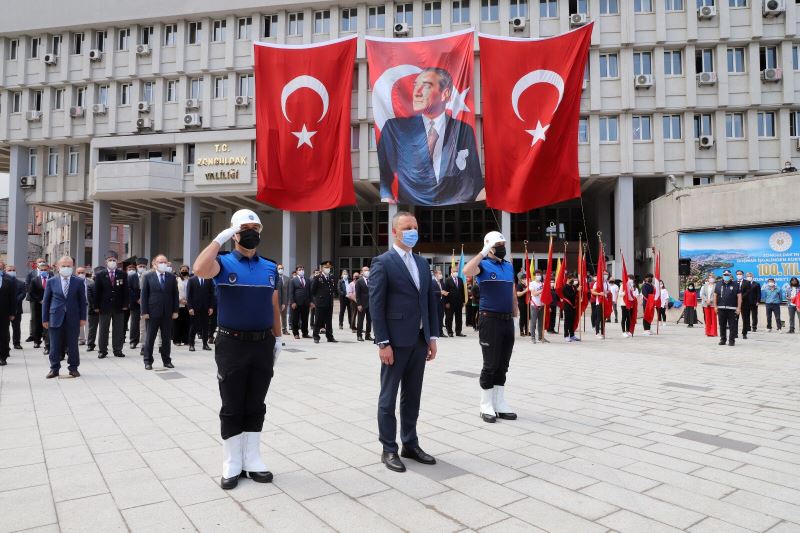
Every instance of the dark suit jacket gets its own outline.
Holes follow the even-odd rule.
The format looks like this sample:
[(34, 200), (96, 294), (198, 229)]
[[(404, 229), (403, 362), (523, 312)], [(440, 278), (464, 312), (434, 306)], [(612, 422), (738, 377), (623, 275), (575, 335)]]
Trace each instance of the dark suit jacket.
[(754, 281), (750, 283), (749, 301), (748, 301), (751, 306), (754, 306), (759, 304), (761, 300), (761, 286), (758, 282)]
[[(32, 276), (29, 276), (30, 280), (27, 285), (28, 291), (28, 301), (35, 302), (42, 302), (44, 295), (45, 289), (42, 285), (41, 278), (35, 270)], [(52, 273), (50, 271), (47, 275), (48, 279), (52, 277)]]
[(332, 307), (333, 303), (337, 296), (336, 281), (330, 276), (325, 276), (321, 274), (314, 277), (311, 283), (311, 293), (314, 305), (317, 307)]
[(89, 309), (88, 314), (91, 315), (98, 315), (95, 311), (96, 291), (96, 285), (94, 279), (86, 279), (87, 295), (87, 300)]
[(448, 296), (444, 298), (447, 303), (451, 304), (451, 307), (459, 307), (464, 305), (464, 291), (463, 280), (459, 278), (453, 279), (452, 276), (448, 276), (444, 283), (444, 290), (448, 291)]
[(20, 316), (23, 312), (23, 302), (27, 295), (27, 287), (25, 282), (19, 279), (14, 279), (16, 286), (16, 300), (17, 304), (15, 316)]
[(115, 272), (115, 282), (112, 288), (109, 272), (105, 270), (96, 274), (95, 281), (95, 309), (99, 309), (101, 313), (120, 312), (129, 307), (130, 296), (128, 286), (128, 277), (126, 272), (118, 267)]
[(87, 320), (87, 304), (84, 280), (76, 276), (71, 276), (69, 280), (68, 294), (64, 296), (61, 276), (54, 276), (48, 280), (44, 295), (42, 306), (42, 322), (48, 322), (49, 328), (58, 328), (64, 326), (74, 328), (73, 332), (77, 335), (80, 320)]
[(751, 284), (747, 279), (742, 279), (740, 286), (738, 280), (734, 280), (736, 284), (739, 285), (740, 291), (742, 295), (742, 305), (750, 305)]
[(363, 307), (365, 309), (369, 309), (369, 298), (370, 286), (368, 281), (364, 277), (360, 277), (355, 284), (355, 289), (356, 304)]
[(16, 316), (18, 307), (17, 302), (17, 286), (16, 279), (0, 272), (0, 276), (2, 277), (2, 287), (0, 287), (0, 319), (4, 320), (8, 320), (10, 316)]
[(437, 183), (432, 159), (428, 149), (426, 132), (422, 116), (389, 119), (380, 131), (378, 150), (380, 176), (380, 198), (385, 199), (393, 198), (392, 189), (395, 173), (398, 180), (398, 202), (419, 205), (439, 205), (472, 202), (484, 186), (474, 130), (469, 124), (446, 116), (439, 179)]
[(413, 255), (419, 271), (420, 290), (414, 283), (411, 274), (395, 250), (392, 249), (372, 260), (369, 281), (370, 289), (369, 294), (370, 310), (376, 342), (388, 341), (395, 347), (411, 347), (417, 342), (421, 321), (425, 340), (429, 342), (430, 337), (439, 337), (437, 304), (427, 261), (417, 255)]
[(279, 304), (283, 306), (288, 304), (288, 300), (289, 279), (286, 275), (278, 274), (276, 281), (276, 286), (275, 290), (279, 292)]
[(290, 279), (288, 292), (289, 294), (288, 299), (290, 306), (293, 302), (299, 306), (311, 304), (311, 295), (310, 288), (311, 284), (307, 279), (304, 287), (301, 283), (299, 277)]
[(138, 273), (130, 274), (128, 276), (129, 307), (129, 309), (133, 310), (137, 310), (141, 307), (139, 303), (141, 290), (140, 285), (139, 274)]
[(171, 273), (164, 273), (165, 279), (164, 288), (162, 289), (158, 272), (150, 271), (145, 274), (142, 280), (141, 287), (141, 313), (148, 315), (151, 319), (156, 319), (169, 316), (179, 311), (179, 297), (177, 283), (175, 276)]
[(209, 309), (215, 307), (215, 292), (213, 279), (204, 279), (201, 287), (198, 276), (193, 276), (188, 281), (186, 290), (187, 306), (188, 310), (195, 310), (195, 313), (203, 313), (207, 315)]

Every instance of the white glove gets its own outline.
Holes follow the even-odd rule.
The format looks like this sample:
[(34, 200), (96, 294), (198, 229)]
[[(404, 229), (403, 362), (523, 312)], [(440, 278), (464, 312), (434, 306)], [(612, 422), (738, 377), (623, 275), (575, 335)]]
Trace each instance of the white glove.
[(274, 364), (278, 362), (277, 361), (282, 350), (282, 342), (281, 337), (276, 337), (275, 341), (275, 345), (273, 350), (274, 360)]
[(221, 232), (214, 238), (214, 242), (216, 242), (221, 246), (231, 239), (233, 235), (234, 235), (240, 231), (240, 227), (231, 227), (226, 229)]
[(492, 249), (496, 245), (498, 241), (491, 241), (488, 243), (486, 243), (480, 253), (484, 258), (488, 256), (489, 253)]

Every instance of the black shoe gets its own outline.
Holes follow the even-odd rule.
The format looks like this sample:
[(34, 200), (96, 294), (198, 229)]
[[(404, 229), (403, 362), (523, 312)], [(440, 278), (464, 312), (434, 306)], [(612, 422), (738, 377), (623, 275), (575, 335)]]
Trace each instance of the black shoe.
[(343, 330), (343, 324), (340, 324), (339, 326), (339, 330)]
[(136, 349), (138, 343), (130, 343), (130, 349)]
[(145, 369), (147, 370), (151, 370), (153, 369), (152, 364), (146, 363), (145, 364)]
[(79, 374), (78, 370), (70, 370), (69, 373), (70, 376), (74, 378), (80, 377), (80, 372)]
[(289, 334), (288, 330), (284, 328), (283, 330), (282, 328), (282, 333), (283, 335), (287, 335)]
[(363, 342), (364, 340), (365, 339), (361, 336), (359, 336), (358, 335), (357, 340)]
[(382, 454), (381, 461), (385, 464), (386, 468), (395, 472), (405, 472), (406, 468), (402, 461), (397, 453), (391, 452), (383, 452)]
[(168, 363), (164, 363), (163, 367), (173, 369), (174, 367), (174, 365), (170, 362), (166, 362)]
[(747, 339), (747, 333), (743, 333), (742, 337), (743, 339)]
[(208, 344), (204, 344), (202, 348), (203, 350), (208, 351), (212, 351), (212, 349)]
[(729, 341), (728, 344), (729, 346), (733, 346), (735, 345), (735, 341), (733, 340)]
[(0, 359), (0, 366), (6, 366), (7, 364), (7, 363), (6, 359)]
[(468, 336), (462, 333), (457, 333), (456, 336), (459, 337), (466, 337)]
[(300, 336), (295, 334), (294, 337), (295, 339), (299, 339), (301, 338)]
[(34, 348), (39, 348), (41, 347), (41, 343), (34, 343)]
[(333, 343), (338, 343), (338, 341), (334, 338), (330, 338), (326, 340), (328, 341), (326, 342)]
[(373, 340), (373, 337), (369, 334), (365, 336), (365, 340), (369, 341)]
[(311, 336), (307, 334), (304, 334), (303, 333), (302, 338), (309, 339), (307, 338), (312, 338)]
[(59, 376), (59, 372), (54, 370), (50, 370), (46, 377), (46, 379), (50, 379), (55, 378)]
[(448, 336), (451, 338), (455, 336), (451, 333), (448, 333)]
[(32, 342), (34, 340), (32, 336), (28, 336), (30, 337), (26, 338), (25, 342), (27, 343), (28, 342)]
[(247, 472), (243, 471), (242, 476), (244, 477), (248, 477), (252, 480), (259, 483), (269, 483), (273, 481), (273, 475), (270, 471), (260, 472)]
[(115, 352), (114, 355), (116, 357), (125, 357), (125, 354), (122, 352)]
[(230, 478), (221, 478), (220, 485), (223, 490), (228, 490), (233, 489), (237, 487), (240, 476), (241, 475), (237, 475)]
[(719, 345), (725, 345), (727, 341), (723, 339), (719, 341)]
[(20, 350), (24, 348), (19, 344), (16, 344), (12, 347), (14, 347), (14, 349)]
[(189, 351), (192, 352), (196, 351), (194, 345), (190, 345), (189, 347)]
[(95, 346), (93, 345), (89, 345), (87, 349), (88, 352), (91, 352), (95, 350)]
[(480, 416), (484, 422), (491, 423), (495, 423), (496, 421), (496, 416), (490, 414), (482, 413), (481, 412)]
[(757, 332), (757, 328), (753, 327), (752, 330), (753, 333)]
[(419, 446), (412, 447), (408, 447), (403, 446), (401, 450), (400, 457), (412, 459), (423, 464), (430, 465), (436, 464), (435, 458), (422, 450)]
[(98, 356), (99, 359), (102, 359), (107, 357), (107, 354), (105, 353), (99, 353)]
[(314, 343), (317, 344), (319, 344), (320, 340), (321, 339), (314, 339)]
[(517, 414), (515, 413), (496, 413), (497, 418), (499, 418), (505, 420), (516, 420), (517, 418)]

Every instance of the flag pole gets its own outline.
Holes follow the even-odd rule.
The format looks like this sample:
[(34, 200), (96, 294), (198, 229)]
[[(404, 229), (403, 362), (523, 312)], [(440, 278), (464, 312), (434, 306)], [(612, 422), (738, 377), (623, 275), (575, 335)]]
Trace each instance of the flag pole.
[(531, 281), (530, 276), (530, 265), (528, 262), (528, 250), (527, 248), (528, 240), (523, 240), (525, 257), (523, 264), (523, 268), (525, 269), (525, 278), (527, 282), (526, 289), (527, 293), (525, 299), (526, 311), (527, 331), (531, 334), (531, 312), (532, 296), (530, 293), (530, 285)]
[[(660, 315), (659, 310), (656, 308), (655, 312), (657, 320), (656, 325), (656, 334), (659, 335)], [(660, 276), (660, 271), (658, 280), (659, 286), (654, 289), (659, 291), (659, 304), (661, 305), (662, 303), (660, 299), (661, 293), (660, 285), (661, 281)], [(660, 259), (656, 256), (656, 249), (654, 245), (652, 248), (655, 261), (657, 265)]]
[[(600, 310), (601, 328), (602, 339), (605, 340), (605, 322), (606, 324), (605, 311), (606, 300), (605, 293), (605, 283), (604, 279), (598, 279), (598, 281), (601, 285), (603, 293), (603, 297)], [(600, 261), (603, 261), (603, 265), (605, 268), (605, 255), (602, 237), (602, 232), (598, 231), (597, 233), (600, 251), (600, 254), (598, 258), (598, 263), (596, 271), (599, 270)], [(605, 269), (603, 273), (605, 274)]]
[[(586, 282), (586, 278), (588, 277), (588, 266), (583, 272), (582, 276), (583, 278), (581, 282), (581, 295), (583, 295), (583, 286)], [(583, 320), (583, 332), (585, 332), (585, 323), (586, 321), (585, 310), (582, 305), (581, 311)], [(583, 244), (584, 249), (583, 256), (584, 260), (582, 261), (585, 263), (586, 252), (588, 251), (588, 242)]]
[[(576, 312), (582, 309), (583, 284), (585, 281), (580, 279), (581, 275), (581, 264), (583, 253), (582, 232), (579, 232), (579, 252), (577, 268), (577, 272), (579, 280), (578, 291), (578, 296)], [(582, 339), (582, 332), (580, 327), (578, 327), (579, 338)], [(580, 326), (580, 316), (576, 314), (576, 318), (577, 318)], [(584, 328), (585, 326), (585, 319), (584, 321)]]

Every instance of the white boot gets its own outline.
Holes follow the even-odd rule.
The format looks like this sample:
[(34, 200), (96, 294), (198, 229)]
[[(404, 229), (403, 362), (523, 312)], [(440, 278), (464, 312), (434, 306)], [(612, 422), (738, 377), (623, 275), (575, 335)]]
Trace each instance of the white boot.
[(242, 468), (246, 473), (247, 477), (258, 482), (271, 482), (273, 477), (272, 473), (268, 471), (266, 466), (261, 457), (260, 450), (260, 438), (261, 432), (243, 432), (243, 448), (242, 446), (243, 460)]
[(243, 440), (243, 435), (239, 434), (224, 440), (223, 443), (223, 454), (222, 477), (221, 485), (223, 489), (233, 488), (238, 484), (238, 479), (242, 472)]
[(493, 393), (494, 389), (481, 389), (480, 414), (481, 417), (485, 422), (492, 423), (496, 422), (496, 414), (493, 402)]
[(506, 402), (504, 396), (504, 386), (494, 386), (493, 391), (493, 401), (494, 409), (498, 417), (508, 420), (515, 420), (517, 416)]

